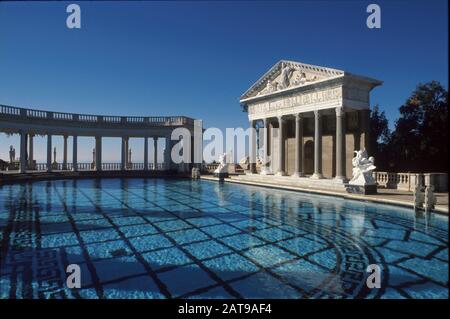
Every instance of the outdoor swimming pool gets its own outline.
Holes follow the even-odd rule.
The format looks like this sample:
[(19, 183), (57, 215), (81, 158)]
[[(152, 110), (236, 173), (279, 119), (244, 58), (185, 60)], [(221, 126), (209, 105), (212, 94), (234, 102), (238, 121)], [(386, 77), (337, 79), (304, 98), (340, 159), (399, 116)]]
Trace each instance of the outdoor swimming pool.
[[(351, 201), (335, 198), (242, 185), (204, 181), (149, 179), (101, 179), (48, 181), (0, 186), (0, 231), (1, 236), (0, 293), (2, 298), (314, 298), (448, 298), (448, 220), (447, 216), (416, 214), (410, 209)], [(381, 289), (367, 289), (366, 284), (368, 264), (377, 264), (383, 269)], [(81, 266), (81, 289), (66, 288), (66, 267), (69, 263)]]

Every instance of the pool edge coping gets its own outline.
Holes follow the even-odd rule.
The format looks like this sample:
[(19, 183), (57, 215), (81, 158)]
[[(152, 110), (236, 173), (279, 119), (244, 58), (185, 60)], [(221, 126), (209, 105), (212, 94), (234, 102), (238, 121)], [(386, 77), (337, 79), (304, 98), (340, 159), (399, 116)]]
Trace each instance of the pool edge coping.
[[(398, 206), (406, 208), (412, 208), (414, 207), (413, 203), (403, 201), (401, 202), (387, 199), (375, 198), (368, 198), (363, 195), (350, 194), (334, 192), (329, 190), (315, 189), (306, 188), (275, 184), (271, 183), (262, 183), (250, 181), (246, 181), (233, 179), (229, 178), (225, 178), (226, 182), (256, 186), (268, 188), (285, 190), (304, 193), (309, 193), (344, 198), (342, 199), (347, 199), (365, 202), (370, 202)], [(441, 207), (437, 207), (431, 212), (444, 216), (449, 216), (449, 210)], [(220, 180), (218, 178), (211, 176), (201, 176), (200, 179), (214, 181), (218, 182)]]

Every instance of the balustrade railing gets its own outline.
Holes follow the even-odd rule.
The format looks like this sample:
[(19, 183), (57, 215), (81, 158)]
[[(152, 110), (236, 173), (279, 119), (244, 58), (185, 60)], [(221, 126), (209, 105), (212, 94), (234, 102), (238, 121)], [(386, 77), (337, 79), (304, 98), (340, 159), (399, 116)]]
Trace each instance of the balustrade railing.
[(443, 173), (427, 173), (423, 174), (419, 173), (402, 173), (386, 172), (382, 172), (374, 171), (374, 177), (378, 185), (378, 186), (390, 189), (395, 189), (407, 191), (413, 191), (416, 185), (433, 185), (436, 191), (447, 191), (448, 189), (447, 184), (448, 178), (447, 174)]
[(140, 116), (107, 116), (84, 114), (53, 112), (41, 110), (21, 108), (7, 105), (0, 105), (0, 119), (2, 115), (26, 118), (48, 119), (60, 121), (72, 121), (86, 123), (98, 123), (121, 124), (142, 124), (166, 126), (175, 125), (194, 125), (194, 119), (183, 116), (152, 116), (148, 117)]
[[(51, 166), (52, 171), (73, 171), (73, 163), (69, 162), (65, 164), (63, 163), (57, 163), (53, 162)], [(107, 171), (117, 171), (122, 169), (121, 163), (102, 163), (102, 170)], [(27, 171), (47, 171), (47, 163), (33, 163), (33, 165), (27, 165)], [(0, 168), (0, 170), (9, 171), (19, 171), (20, 165), (19, 161), (12, 163), (5, 163), (4, 168)], [(84, 171), (95, 170), (95, 163), (77, 163), (77, 169), (80, 171)], [(141, 161), (137, 163), (127, 163), (125, 170), (144, 170), (145, 166)], [(152, 163), (148, 163), (147, 170), (165, 170), (165, 163), (157, 163), (156, 166)]]

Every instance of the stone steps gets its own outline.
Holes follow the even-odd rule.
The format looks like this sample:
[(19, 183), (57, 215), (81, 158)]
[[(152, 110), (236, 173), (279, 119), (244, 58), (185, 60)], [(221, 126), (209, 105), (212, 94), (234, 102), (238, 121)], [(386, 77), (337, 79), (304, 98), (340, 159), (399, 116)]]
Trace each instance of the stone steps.
[(332, 179), (312, 179), (308, 177), (279, 176), (273, 175), (245, 174), (247, 175), (242, 175), (230, 176), (231, 179), (235, 180), (251, 182), (255, 182), (265, 184), (272, 184), (284, 186), (297, 187), (305, 189), (318, 189), (338, 191), (346, 192), (346, 184), (341, 181), (339, 181)]

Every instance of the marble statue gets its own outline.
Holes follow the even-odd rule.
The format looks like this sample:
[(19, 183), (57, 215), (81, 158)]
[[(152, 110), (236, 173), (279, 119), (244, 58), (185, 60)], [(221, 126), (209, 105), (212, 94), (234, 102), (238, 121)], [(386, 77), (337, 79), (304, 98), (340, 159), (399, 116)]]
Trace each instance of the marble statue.
[(367, 153), (365, 149), (364, 150), (354, 151), (356, 155), (352, 160), (353, 167), (352, 172), (353, 176), (349, 183), (349, 184), (362, 186), (369, 185), (375, 185), (376, 183), (372, 175), (373, 171), (376, 167), (374, 164), (374, 158), (372, 157), (367, 158)]
[(291, 84), (291, 78), (295, 70), (292, 66), (288, 65), (284, 65), (281, 72), (280, 81), (279, 83), (280, 89), (284, 89), (290, 86)]
[(132, 162), (131, 158), (132, 156), (132, 152), (131, 148), (129, 148), (128, 157), (128, 164), (131, 164)]
[(57, 163), (56, 158), (56, 147), (54, 147), (53, 155), (54, 159), (53, 163)]
[(424, 203), (423, 205), (426, 212), (428, 212), (435, 208), (436, 202), (436, 197), (434, 193), (434, 186), (432, 185), (427, 185), (425, 189), (424, 199)]
[(13, 146), (11, 144), (9, 153), (10, 159), (10, 160), (11, 165), (15, 160), (15, 150)]
[(423, 208), (424, 198), (424, 193), (423, 188), (421, 185), (417, 184), (414, 189), (413, 194), (414, 210), (422, 209)]
[(214, 174), (223, 174), (228, 173), (228, 172), (227, 153), (224, 153), (219, 156), (219, 165), (214, 172)]
[(371, 194), (377, 194), (377, 185), (375, 180), (372, 175), (373, 171), (376, 167), (374, 164), (374, 157), (368, 157), (365, 149), (363, 150), (355, 151), (355, 156), (352, 160), (353, 169), (352, 172), (353, 177), (349, 182), (346, 187), (347, 192), (351, 193), (364, 194), (366, 195)]
[(242, 158), (239, 162), (239, 166), (245, 170), (249, 169), (249, 156), (246, 156)]
[(268, 162), (268, 164), (267, 162), (265, 166), (264, 164), (261, 168), (260, 174), (263, 175), (273, 175), (273, 173), (270, 167), (270, 162)]

